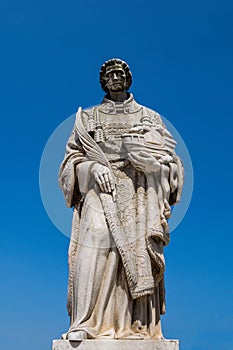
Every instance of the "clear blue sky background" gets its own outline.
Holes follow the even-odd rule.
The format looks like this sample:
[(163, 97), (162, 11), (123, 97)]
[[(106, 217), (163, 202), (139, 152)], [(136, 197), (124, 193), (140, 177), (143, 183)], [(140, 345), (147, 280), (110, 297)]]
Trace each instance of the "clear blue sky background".
[(199, 0), (127, 1), (61, 0), (55, 1), (36, 0), (30, 1), (2, 0), (0, 6), (1, 92), (1, 224), (0, 267), (1, 271), (0, 308), (1, 312), (0, 339), (1, 348), (5, 350), (51, 350), (51, 341), (67, 329), (69, 321), (66, 312), (67, 264), (67, 252), (69, 240), (56, 229), (48, 217), (41, 201), (38, 182), (40, 158), (44, 147), (50, 135), (61, 122), (76, 111), (79, 105), (85, 107), (99, 103), (103, 95), (98, 82), (99, 68), (105, 60), (115, 56), (124, 59), (130, 64), (134, 79), (132, 90), (137, 101), (160, 112), (174, 125), (182, 136), (189, 150), (193, 163), (195, 179), (193, 198), (187, 214), (181, 224), (172, 234), (172, 241), (166, 251), (167, 267), (166, 279), (167, 291), (167, 315), (163, 317), (164, 333), (167, 338), (180, 338), (180, 350), (229, 350), (233, 348), (233, 331), (232, 308), (233, 291), (232, 268), (232, 146), (233, 80), (233, 1)]

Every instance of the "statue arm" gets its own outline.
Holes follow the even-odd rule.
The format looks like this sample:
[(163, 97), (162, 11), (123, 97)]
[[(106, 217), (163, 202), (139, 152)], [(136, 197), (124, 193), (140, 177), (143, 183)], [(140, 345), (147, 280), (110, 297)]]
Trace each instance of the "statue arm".
[(180, 158), (174, 153), (173, 156), (173, 162), (169, 163), (169, 179), (170, 189), (169, 204), (171, 205), (175, 205), (175, 204), (180, 202), (181, 195), (184, 182), (184, 171), (183, 164)]
[[(87, 112), (79, 110), (76, 117), (75, 126), (67, 143), (65, 156), (60, 168), (59, 175), (59, 183), (62, 190), (63, 190), (67, 206), (71, 207), (81, 199), (83, 194), (84, 194), (97, 183), (98, 189), (102, 192), (114, 194), (115, 189), (115, 185), (113, 177), (109, 168), (101, 162), (101, 158), (95, 150), (98, 146), (87, 132), (87, 122), (89, 117)], [(77, 129), (77, 125), (79, 125), (79, 130)], [(93, 144), (90, 145), (90, 139)], [(81, 129), (81, 137), (79, 134)], [(85, 147), (89, 150), (87, 152)], [(107, 160), (104, 162), (107, 164)]]
[(64, 159), (60, 167), (59, 174), (59, 184), (64, 194), (66, 202), (67, 207), (72, 207), (75, 201), (81, 199), (81, 192), (85, 192), (87, 184), (86, 181), (87, 176), (83, 176), (83, 174), (88, 172), (94, 162), (89, 160), (81, 144), (75, 128), (74, 128), (67, 143), (66, 147), (66, 151)]
[[(164, 188), (164, 192), (166, 192), (165, 188), (169, 189), (166, 196), (170, 199), (168, 199), (169, 205), (174, 205), (180, 202), (181, 195), (184, 182), (184, 171), (183, 164), (180, 158), (176, 154), (174, 149), (173, 152), (169, 153), (158, 161), (162, 164), (161, 173), (161, 179), (162, 183), (165, 183)], [(161, 116), (156, 112), (155, 113), (154, 118), (156, 123), (160, 124), (165, 131), (165, 137), (167, 146), (171, 146), (175, 148), (176, 143), (168, 130), (162, 120)]]

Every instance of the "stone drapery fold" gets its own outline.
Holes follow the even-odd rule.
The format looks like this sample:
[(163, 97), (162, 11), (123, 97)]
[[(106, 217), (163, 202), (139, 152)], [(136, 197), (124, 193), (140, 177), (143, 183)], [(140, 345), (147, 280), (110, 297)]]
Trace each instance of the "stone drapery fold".
[[(108, 228), (121, 259), (126, 277), (128, 288), (132, 299), (136, 300), (144, 296), (152, 296), (155, 291), (160, 304), (159, 308), (162, 315), (165, 311), (165, 300), (164, 277), (165, 262), (162, 248), (169, 243), (169, 232), (167, 220), (170, 207), (179, 201), (183, 182), (183, 169), (181, 161), (176, 155), (172, 153), (172, 161), (161, 166), (161, 172), (150, 174), (144, 174), (134, 169), (127, 159), (121, 159), (117, 161), (110, 161), (100, 146), (87, 131), (83, 121), (83, 113), (81, 108), (77, 111), (75, 126), (67, 145), (65, 158), (61, 166), (59, 174), (59, 182), (65, 196), (68, 207), (74, 207), (72, 230), (69, 252), (69, 263), (68, 312), (71, 318), (71, 325), (76, 322), (73, 310), (76, 304), (74, 293), (74, 274), (79, 244), (80, 230), (80, 220), (82, 213), (82, 209), (88, 191), (94, 190), (99, 196)], [(91, 173), (92, 165), (96, 162), (107, 166), (115, 180), (116, 188), (116, 200), (109, 194), (99, 192), (94, 184)]]

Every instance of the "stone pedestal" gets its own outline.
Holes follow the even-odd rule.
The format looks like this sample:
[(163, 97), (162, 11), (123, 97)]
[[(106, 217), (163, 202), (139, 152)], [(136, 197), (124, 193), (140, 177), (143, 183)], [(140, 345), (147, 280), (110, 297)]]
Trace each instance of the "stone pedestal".
[(57, 340), (53, 340), (53, 346), (52, 350), (179, 350), (179, 340), (87, 340), (79, 341)]

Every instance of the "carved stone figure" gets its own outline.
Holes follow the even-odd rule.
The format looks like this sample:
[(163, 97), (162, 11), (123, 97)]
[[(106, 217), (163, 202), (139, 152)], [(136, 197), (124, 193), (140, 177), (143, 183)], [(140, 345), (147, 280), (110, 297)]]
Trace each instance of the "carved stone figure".
[(70, 317), (70, 328), (63, 337), (70, 340), (93, 339), (163, 339), (159, 315), (165, 314), (164, 261), (164, 248), (169, 242), (168, 218), (171, 214), (171, 206), (179, 202), (183, 183), (183, 169), (181, 161), (175, 153), (175, 141), (164, 125), (158, 113), (137, 103), (128, 91), (132, 81), (132, 75), (128, 65), (120, 59), (111, 59), (103, 64), (100, 71), (100, 83), (106, 94), (101, 104), (86, 110), (79, 108), (73, 131), (67, 144), (65, 157), (60, 169), (59, 180), (66, 199), (67, 206), (74, 208), (72, 231), (69, 252), (68, 312)]

